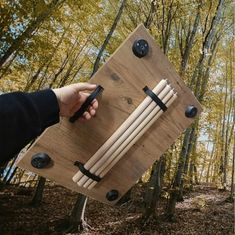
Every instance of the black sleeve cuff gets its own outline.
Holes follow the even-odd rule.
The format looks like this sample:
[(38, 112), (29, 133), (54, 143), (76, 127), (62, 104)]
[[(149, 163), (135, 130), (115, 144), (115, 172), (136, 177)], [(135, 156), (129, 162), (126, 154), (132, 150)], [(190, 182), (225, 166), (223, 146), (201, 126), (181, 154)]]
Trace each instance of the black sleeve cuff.
[(39, 92), (28, 93), (27, 96), (31, 99), (35, 106), (37, 110), (41, 128), (43, 130), (48, 127), (59, 122), (59, 107), (56, 95), (55, 94), (51, 89), (45, 89), (47, 90), (37, 91)]

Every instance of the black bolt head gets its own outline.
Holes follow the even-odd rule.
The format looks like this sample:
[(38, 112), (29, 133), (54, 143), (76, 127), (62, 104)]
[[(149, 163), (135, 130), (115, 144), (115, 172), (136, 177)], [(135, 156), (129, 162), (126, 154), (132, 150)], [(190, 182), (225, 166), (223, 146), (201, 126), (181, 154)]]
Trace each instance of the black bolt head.
[(119, 194), (117, 190), (113, 189), (114, 190), (109, 191), (106, 195), (107, 200), (112, 201), (116, 200), (118, 198)]
[(186, 108), (185, 112), (185, 116), (189, 118), (192, 118), (196, 116), (197, 115), (197, 111), (198, 111), (196, 107), (192, 105), (190, 105)]
[(41, 169), (47, 166), (49, 166), (47, 165), (51, 162), (51, 158), (45, 153), (38, 153), (34, 155), (33, 155), (31, 159), (31, 164), (34, 168)]
[(137, 56), (139, 58), (141, 58), (147, 55), (149, 51), (149, 46), (147, 41), (143, 39), (139, 39), (141, 40), (136, 40), (133, 45), (132, 48), (132, 50), (136, 57)]

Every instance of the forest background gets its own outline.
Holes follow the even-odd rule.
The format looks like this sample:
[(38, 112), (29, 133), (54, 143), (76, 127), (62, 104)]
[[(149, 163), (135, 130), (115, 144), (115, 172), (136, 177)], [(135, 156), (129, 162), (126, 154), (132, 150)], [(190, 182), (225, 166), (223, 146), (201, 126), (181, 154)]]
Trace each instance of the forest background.
[[(59, 87), (72, 83), (87, 81), (109, 57), (123, 41), (140, 23), (144, 24), (173, 65), (181, 77), (203, 106), (203, 113), (178, 139), (175, 143), (145, 174), (139, 181), (137, 185), (145, 185), (141, 220), (145, 225), (149, 219), (156, 216), (156, 210), (160, 197), (167, 198), (167, 205), (163, 213), (167, 220), (174, 222), (176, 203), (183, 200), (185, 192), (191, 191), (198, 185), (209, 184), (221, 190), (230, 191), (228, 197), (230, 201), (234, 201), (234, 177), (235, 143), (234, 125), (235, 121), (234, 41), (234, 2), (230, 0), (181, 0), (118, 0), (79, 1), (73, 0), (36, 0), (32, 1), (22, 0), (1, 0), (0, 5), (0, 91), (4, 93), (15, 91), (33, 91), (41, 89)], [(38, 205), (42, 202), (43, 188), (51, 184), (43, 178), (14, 167), (14, 161), (8, 164), (2, 171), (2, 183), (34, 188), (33, 204)], [(69, 231), (77, 230), (79, 224), (85, 224), (83, 219), (87, 200), (83, 195), (78, 196), (69, 218)], [(132, 188), (123, 199), (123, 203), (132, 199)]]

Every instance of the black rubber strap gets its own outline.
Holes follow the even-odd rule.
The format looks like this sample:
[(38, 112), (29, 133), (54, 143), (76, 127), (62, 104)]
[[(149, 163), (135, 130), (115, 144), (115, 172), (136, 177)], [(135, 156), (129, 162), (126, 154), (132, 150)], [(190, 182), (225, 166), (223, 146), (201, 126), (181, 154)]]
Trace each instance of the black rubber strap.
[(69, 120), (72, 124), (74, 122), (79, 118), (83, 115), (83, 114), (88, 108), (91, 105), (92, 101), (105, 89), (102, 86), (98, 85), (97, 87), (90, 95), (82, 105), (80, 108)]
[(146, 86), (143, 88), (143, 90), (144, 92), (153, 99), (160, 108), (165, 112), (167, 109), (166, 105), (160, 100), (162, 99), (158, 99), (160, 98)]
[(97, 182), (99, 182), (101, 179), (99, 176), (92, 174), (89, 170), (85, 169), (84, 164), (80, 163), (82, 162), (77, 161), (73, 164), (76, 166), (77, 166), (82, 173), (91, 179)]

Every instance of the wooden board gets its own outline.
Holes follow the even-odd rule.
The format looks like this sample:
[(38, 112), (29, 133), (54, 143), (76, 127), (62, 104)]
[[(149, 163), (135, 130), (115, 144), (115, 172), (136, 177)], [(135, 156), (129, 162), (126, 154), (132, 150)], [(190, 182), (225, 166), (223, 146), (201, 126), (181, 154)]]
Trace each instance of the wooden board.
[[(95, 118), (85, 123), (77, 122), (73, 124), (66, 119), (62, 119), (59, 124), (47, 129), (27, 152), (18, 164), (21, 167), (36, 173), (54, 181), (70, 189), (84, 194), (102, 202), (110, 204), (115, 204), (142, 175), (173, 143), (176, 139), (195, 119), (185, 117), (185, 110), (188, 105), (195, 105), (198, 109), (198, 115), (201, 111), (201, 106), (177, 74), (175, 70), (161, 50), (156, 44), (143, 25), (140, 25), (122, 44), (110, 58), (91, 79), (92, 83), (100, 84), (105, 88), (99, 103), (99, 109)], [(85, 163), (128, 117), (143, 100), (146, 96), (142, 89), (146, 85), (152, 89), (163, 78), (168, 79), (170, 83), (177, 93), (178, 98), (171, 106), (155, 123), (100, 182), (91, 190), (84, 189), (72, 181), (72, 177), (77, 173), (78, 169), (73, 163), (78, 160)], [(53, 159), (53, 166), (43, 169), (36, 169), (31, 166), (31, 157), (38, 152), (45, 152)], [(138, 58), (133, 54), (132, 49), (133, 42), (138, 39), (144, 39), (149, 43), (150, 49), (148, 55), (142, 58)], [(111, 202), (106, 199), (106, 195), (111, 189), (115, 189), (119, 191), (120, 197), (116, 200)]]

